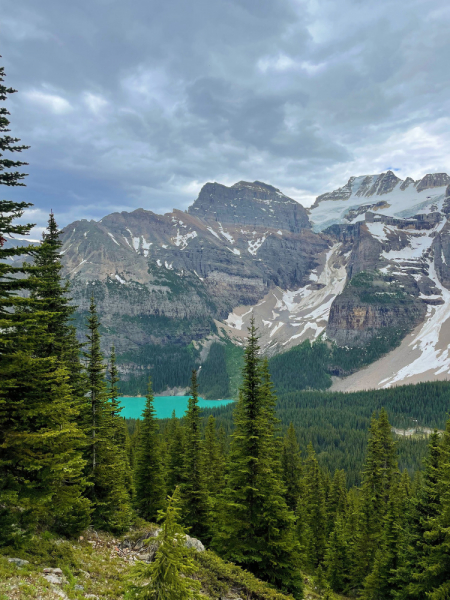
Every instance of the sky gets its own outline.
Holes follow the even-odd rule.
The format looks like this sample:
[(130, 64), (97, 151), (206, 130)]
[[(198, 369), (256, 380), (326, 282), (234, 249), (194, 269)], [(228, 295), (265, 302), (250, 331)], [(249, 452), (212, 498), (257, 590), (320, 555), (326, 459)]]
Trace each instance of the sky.
[(141, 208), (161, 213), (189, 207), (206, 181), (215, 181), (229, 185), (241, 180), (268, 182), (308, 207), (317, 195), (344, 185), (350, 176), (394, 170), (399, 177), (419, 178), (430, 172), (450, 172), (450, 5), (447, 0), (157, 0), (78, 0), (74, 2), (22, 0), (18, 2), (0, 0), (2, 15), (0, 26), (0, 52), (8, 83), (19, 91), (8, 99), (12, 133), (32, 147), (23, 156), (29, 163), (26, 189), (8, 189), (8, 199), (27, 200), (35, 205), (28, 217), (37, 223), (37, 234), (45, 225), (48, 213), (52, 208), (61, 227), (79, 218), (98, 219), (111, 212)]

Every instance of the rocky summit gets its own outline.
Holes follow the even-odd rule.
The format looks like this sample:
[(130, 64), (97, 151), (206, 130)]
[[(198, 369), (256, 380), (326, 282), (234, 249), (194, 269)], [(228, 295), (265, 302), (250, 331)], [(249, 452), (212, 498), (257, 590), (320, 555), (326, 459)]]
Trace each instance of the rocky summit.
[[(307, 340), (321, 336), (345, 348), (366, 347), (374, 339), (395, 334), (397, 341), (387, 358), (380, 358), (374, 365), (335, 384), (343, 389), (383, 385), (446, 377), (450, 362), (447, 348), (450, 336), (450, 227), (447, 220), (450, 209), (450, 178), (446, 173), (428, 174), (419, 180), (399, 179), (391, 170), (381, 174), (352, 177), (342, 188), (320, 195), (309, 210), (270, 185), (260, 182), (239, 182), (230, 187), (208, 182), (188, 210), (159, 215), (145, 209), (108, 215), (98, 222), (81, 220), (64, 228), (62, 251), (66, 275), (71, 279), (73, 301), (78, 305), (77, 324), (82, 336), (83, 320), (91, 294), (95, 296), (103, 327), (104, 352), (114, 343), (119, 354), (122, 377), (131, 379), (156, 367), (157, 356), (174, 356), (181, 365), (189, 354), (196, 365), (204, 363), (213, 340), (241, 345), (252, 313), (258, 324), (263, 350), (273, 356)], [(182, 383), (181, 379), (161, 381), (159, 391)]]

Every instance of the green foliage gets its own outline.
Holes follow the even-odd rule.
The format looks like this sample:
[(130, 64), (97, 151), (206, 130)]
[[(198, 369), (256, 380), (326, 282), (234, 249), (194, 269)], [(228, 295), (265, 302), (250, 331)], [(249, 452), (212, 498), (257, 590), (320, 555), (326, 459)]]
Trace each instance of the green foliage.
[(2, 379), (0, 396), (0, 544), (21, 543), (21, 537), (39, 527), (49, 527), (67, 535), (75, 535), (88, 525), (90, 514), (89, 501), (82, 496), (86, 486), (81, 449), (84, 443), (84, 435), (77, 425), (79, 399), (74, 388), (80, 369), (79, 359), (71, 364), (72, 350), (76, 345), (72, 328), (68, 321), (72, 312), (66, 299), (67, 286), (63, 285), (60, 276), (59, 236), (55, 220), (51, 214), (48, 232), (44, 234), (42, 245), (34, 251), (36, 264), (22, 271), (22, 289), (32, 293), (19, 298), (17, 284), (10, 289), (6, 272), (1, 273), (0, 325), (3, 331), (0, 358), (0, 372)]
[(207, 493), (203, 443), (202, 439), (200, 410), (198, 403), (197, 373), (194, 369), (192, 373), (190, 396), (188, 403), (188, 407), (185, 417), (185, 433), (183, 482), (181, 486), (181, 495), (183, 503), (183, 512), (184, 522), (190, 529), (190, 534), (204, 540), (209, 539), (210, 531), (208, 520), (209, 506), (209, 501)]
[(164, 468), (162, 459), (161, 444), (159, 437), (159, 427), (157, 422), (153, 405), (153, 394), (150, 380), (149, 382), (145, 408), (143, 412), (143, 419), (139, 430), (136, 456), (135, 479), (136, 490), (135, 501), (138, 513), (143, 518), (148, 521), (155, 521), (158, 513), (165, 506), (166, 489)]
[(308, 339), (306, 341), (284, 353), (272, 357), (269, 362), (270, 369), (275, 388), (279, 394), (295, 390), (312, 389), (328, 389), (331, 385), (331, 378), (327, 371), (328, 366), (330, 359), (330, 352), (326, 343), (320, 340), (312, 344)]
[(197, 575), (202, 583), (202, 588), (213, 598), (226, 597), (227, 593), (236, 588), (243, 590), (243, 594), (247, 597), (256, 600), (292, 600), (292, 596), (283, 594), (268, 584), (258, 579), (253, 575), (247, 571), (232, 563), (225, 561), (212, 551), (207, 551), (196, 554), (195, 559), (197, 567)]
[(289, 510), (284, 499), (285, 491), (281, 476), (280, 447), (274, 437), (276, 426), (274, 406), (275, 401), (268, 376), (267, 365), (261, 364), (255, 326), (252, 319), (245, 355), (243, 375), (243, 384), (234, 416), (235, 429), (232, 437), (227, 485), (224, 491), (219, 522), (214, 543), (224, 557), (246, 568), (258, 577), (274, 585), (280, 589), (292, 592), (295, 598), (302, 598), (302, 580), (298, 570), (299, 550), (294, 533), (294, 515)]
[(206, 360), (202, 363), (199, 375), (199, 391), (202, 397), (209, 399), (238, 398), (239, 388), (242, 382), (243, 350), (228, 340), (219, 343), (216, 342), (212, 344)]
[(137, 350), (123, 353), (117, 359), (119, 365), (133, 365), (137, 373), (132, 373), (120, 382), (120, 391), (122, 395), (144, 395), (146, 392), (149, 375), (152, 379), (154, 392), (158, 393), (168, 388), (188, 386), (192, 370), (196, 368), (198, 363), (198, 353), (192, 345), (180, 346), (170, 346), (146, 344)]
[[(388, 389), (349, 393), (337, 392), (292, 392), (279, 395), (277, 405), (277, 415), (281, 422), (282, 428), (286, 431), (290, 423), (293, 423), (301, 450), (305, 452), (309, 441), (313, 444), (320, 466), (332, 472), (341, 469), (345, 470), (348, 487), (360, 483), (371, 417), (374, 410), (378, 411), (384, 406), (394, 427), (401, 429), (408, 429), (416, 426), (443, 429), (450, 404), (450, 383), (444, 381), (394, 387)], [(410, 474), (420, 469), (427, 450), (427, 440), (422, 436), (402, 437), (397, 438), (398, 448), (398, 463), (401, 470), (407, 468)], [(204, 410), (205, 417), (212, 413), (216, 419), (218, 427), (222, 427), (229, 435), (233, 430), (233, 405)]]
[(283, 479), (286, 491), (285, 496), (288, 507), (293, 511), (296, 509), (301, 492), (301, 481), (303, 474), (301, 454), (294, 426), (291, 422), (283, 441), (282, 456), (282, 471)]
[(227, 370), (226, 352), (223, 344), (215, 342), (211, 346), (206, 360), (202, 365), (199, 375), (199, 391), (202, 396), (206, 398), (210, 398), (219, 399), (228, 398), (230, 394), (229, 378)]
[(103, 356), (100, 349), (100, 326), (94, 298), (91, 298), (90, 311), (88, 320), (87, 349), (83, 354), (86, 361), (86, 369), (88, 382), (86, 402), (83, 408), (83, 426), (89, 442), (86, 448), (86, 472), (90, 483), (89, 496), (93, 506), (92, 524), (101, 529), (118, 533), (123, 531), (130, 525), (131, 513), (129, 490), (127, 483), (127, 457), (124, 449), (116, 446), (120, 418), (116, 400), (111, 404), (108, 397), (108, 388), (105, 377), (105, 368)]
[(188, 576), (195, 572), (196, 568), (192, 558), (192, 551), (187, 550), (185, 546), (185, 531), (179, 523), (180, 516), (179, 501), (179, 494), (176, 490), (174, 494), (169, 500), (166, 511), (160, 511), (161, 529), (156, 539), (158, 547), (154, 560), (151, 564), (138, 563), (133, 571), (132, 577), (133, 582), (130, 586), (130, 596), (139, 600), (201, 600), (200, 589), (200, 583)]

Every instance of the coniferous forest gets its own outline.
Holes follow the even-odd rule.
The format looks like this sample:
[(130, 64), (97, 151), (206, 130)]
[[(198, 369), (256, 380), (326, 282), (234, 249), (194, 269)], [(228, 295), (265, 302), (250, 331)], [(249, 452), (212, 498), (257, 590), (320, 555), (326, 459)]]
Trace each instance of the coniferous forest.
[[(308, 392), (285, 392), (277, 399), (268, 362), (261, 356), (256, 327), (251, 324), (245, 349), (239, 398), (234, 407), (203, 416), (199, 407), (197, 373), (192, 371), (189, 406), (184, 418), (159, 423), (154, 414), (152, 384), (149, 380), (142, 420), (127, 425), (120, 413), (119, 377), (114, 348), (105, 357), (100, 350), (100, 323), (92, 296), (83, 343), (76, 338), (70, 290), (61, 273), (60, 234), (53, 213), (39, 246), (11, 246), (8, 241), (28, 234), (33, 224), (20, 224), (28, 203), (0, 200), (0, 551), (3, 556), (27, 556), (49, 540), (81, 541), (84, 531), (108, 532), (119, 538), (157, 521), (156, 549), (151, 562), (138, 561), (116, 597), (169, 600), (209, 597), (225, 599), (224, 582), (237, 580), (249, 599), (304, 598), (306, 579), (319, 597), (342, 595), (372, 600), (389, 598), (443, 600), (450, 597), (450, 422), (440, 423), (448, 407), (449, 392), (446, 384), (423, 385), (351, 396)], [(28, 148), (9, 134), (9, 112), (0, 108), (0, 183), (8, 188), (24, 185), (26, 163), (17, 159)], [(387, 411), (397, 427), (407, 427), (413, 417), (437, 428), (413, 449), (395, 440)], [(195, 552), (186, 542), (187, 534), (205, 544), (206, 552)], [(4, 69), (0, 70), (0, 101), (16, 91), (4, 85)], [(217, 387), (223, 389), (226, 382), (218, 380)]]

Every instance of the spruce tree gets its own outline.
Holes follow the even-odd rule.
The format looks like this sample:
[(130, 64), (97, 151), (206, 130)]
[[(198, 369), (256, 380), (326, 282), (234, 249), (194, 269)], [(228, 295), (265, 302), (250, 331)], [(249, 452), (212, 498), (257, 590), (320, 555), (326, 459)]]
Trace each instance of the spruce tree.
[(209, 540), (210, 532), (208, 520), (209, 510), (209, 501), (206, 484), (203, 443), (201, 432), (201, 422), (200, 409), (198, 403), (198, 395), (197, 374), (195, 369), (192, 373), (190, 394), (187, 411), (185, 415), (185, 437), (183, 482), (181, 488), (183, 507), (184, 524), (190, 528), (190, 534), (204, 541)]
[(286, 501), (288, 506), (292, 512), (296, 510), (301, 491), (301, 480), (303, 476), (301, 454), (294, 426), (291, 421), (283, 442), (282, 457), (282, 465), (283, 479), (286, 490)]
[(161, 523), (161, 529), (156, 539), (157, 549), (154, 561), (150, 564), (139, 562), (133, 570), (133, 583), (130, 587), (130, 597), (139, 600), (200, 600), (205, 597), (199, 593), (200, 587), (200, 582), (190, 577), (197, 570), (188, 550), (185, 545), (186, 537), (185, 529), (179, 524), (180, 518), (180, 500), (178, 487), (171, 498), (169, 498), (166, 511), (160, 511), (159, 516)]
[(348, 535), (345, 526), (345, 522), (342, 514), (338, 512), (335, 517), (334, 528), (328, 540), (324, 563), (326, 569), (327, 579), (332, 590), (338, 593), (343, 593), (347, 591), (349, 580), (349, 544)]
[(120, 378), (116, 363), (116, 357), (115, 348), (113, 345), (111, 348), (107, 371), (108, 383), (108, 396), (110, 404), (111, 416), (111, 425), (112, 429), (111, 436), (111, 440), (118, 452), (122, 455), (121, 459), (125, 466), (125, 477), (128, 494), (133, 497), (134, 493), (133, 470), (131, 466), (130, 456), (131, 452), (130, 447), (130, 438), (125, 420), (121, 415), (123, 408), (120, 403), (119, 398), (119, 386)]
[(142, 416), (142, 421), (140, 427), (136, 455), (135, 487), (136, 485), (135, 503), (138, 514), (148, 521), (155, 521), (160, 510), (164, 508), (166, 495), (165, 476), (162, 460), (159, 436), (159, 428), (153, 403), (154, 399), (152, 389), (151, 380), (149, 380), (146, 404)]
[(347, 508), (347, 500), (346, 477), (344, 470), (336, 470), (332, 480), (326, 504), (327, 516), (327, 533), (328, 535), (334, 530), (335, 520), (338, 514), (345, 515)]
[(423, 533), (423, 540), (418, 562), (413, 574), (411, 583), (408, 589), (410, 597), (419, 598), (425, 597), (431, 600), (444, 600), (450, 597), (450, 420), (448, 420), (439, 448), (439, 453), (437, 477), (437, 484), (434, 490), (437, 494), (433, 494), (434, 481), (428, 479), (428, 492), (430, 496), (430, 515), (422, 521)]
[(217, 436), (216, 429), (215, 419), (211, 414), (208, 419), (205, 431), (204, 452), (205, 477), (207, 490), (213, 505), (214, 505), (220, 492), (223, 491), (225, 480), (225, 462)]
[(377, 600), (381, 598), (395, 598), (400, 589), (395, 577), (400, 565), (401, 554), (405, 524), (405, 518), (408, 500), (407, 489), (399, 482), (391, 486), (390, 497), (386, 514), (384, 520), (383, 532), (375, 558), (373, 569), (365, 579), (362, 596), (363, 600)]
[(307, 447), (307, 457), (305, 462), (304, 477), (305, 484), (304, 493), (304, 501), (306, 505), (308, 533), (309, 537), (306, 550), (308, 563), (311, 569), (315, 570), (324, 559), (326, 544), (326, 533), (327, 521), (325, 497), (322, 475), (315, 452), (311, 443)]
[(274, 438), (275, 419), (273, 393), (261, 363), (255, 325), (252, 318), (244, 357), (243, 384), (234, 414), (234, 432), (232, 436), (227, 484), (221, 505), (220, 521), (215, 539), (215, 545), (224, 557), (248, 569), (258, 577), (273, 584), (280, 589), (289, 591), (296, 598), (302, 598), (302, 581), (299, 569), (299, 548), (295, 537), (294, 516), (288, 509), (285, 499), (285, 490), (281, 476), (281, 463), (278, 443)]
[(174, 492), (175, 488), (179, 486), (183, 483), (184, 465), (185, 433), (185, 429), (173, 410), (172, 417), (167, 428), (168, 457), (167, 474), (167, 487), (170, 494)]
[[(77, 413), (67, 367), (54, 352), (41, 352), (42, 346), (52, 347), (55, 338), (50, 326), (57, 316), (55, 311), (32, 293), (40, 283), (37, 266), (27, 262), (20, 263), (19, 257), (35, 256), (38, 261), (43, 247), (12, 246), (12, 238), (29, 234), (32, 224), (16, 224), (30, 203), (0, 200), (0, 350), (0, 374), (2, 381), (0, 389), (0, 544), (10, 543), (17, 537), (32, 532), (35, 527), (52, 527), (65, 534), (74, 535), (89, 523), (89, 505), (81, 496), (84, 485), (82, 473), (84, 464), (80, 452), (83, 435), (74, 423)], [(4, 152), (19, 153), (27, 147), (18, 145), (19, 140), (9, 135), (9, 112), (4, 106), (0, 110), (0, 185), (21, 186), (26, 175), (17, 170), (27, 163), (4, 157)], [(0, 67), (0, 101), (4, 102), (15, 90), (4, 85), (4, 69)], [(53, 292), (60, 293), (57, 285)]]
[(96, 310), (95, 299), (91, 298), (90, 309), (87, 322), (88, 329), (86, 349), (83, 353), (85, 359), (88, 384), (87, 389), (87, 401), (84, 411), (84, 428), (89, 441), (86, 449), (87, 473), (90, 482), (89, 495), (93, 505), (93, 524), (98, 528), (118, 533), (125, 530), (130, 525), (131, 513), (130, 499), (127, 487), (127, 468), (122, 449), (117, 448), (114, 441), (117, 431), (115, 420), (120, 418), (112, 409), (108, 396), (108, 391), (105, 375), (106, 368), (100, 346), (100, 324)]
[(412, 494), (411, 505), (408, 516), (407, 538), (404, 550), (403, 560), (397, 572), (397, 578), (401, 583), (401, 591), (397, 595), (398, 599), (411, 598), (419, 600), (427, 600), (427, 586), (419, 582), (422, 571), (421, 566), (433, 543), (427, 536), (440, 510), (440, 495), (439, 490), (440, 474), (439, 470), (441, 453), (440, 442), (440, 437), (436, 429), (430, 436), (428, 443), (428, 452), (424, 462), (424, 470), (415, 493)]
[(393, 478), (397, 470), (396, 451), (386, 411), (382, 408), (378, 418), (372, 417), (370, 429), (366, 460), (363, 472), (362, 493), (359, 516), (353, 544), (353, 554), (352, 585), (356, 587), (362, 586), (364, 579), (371, 571), (382, 534), (384, 518), (387, 510)]

